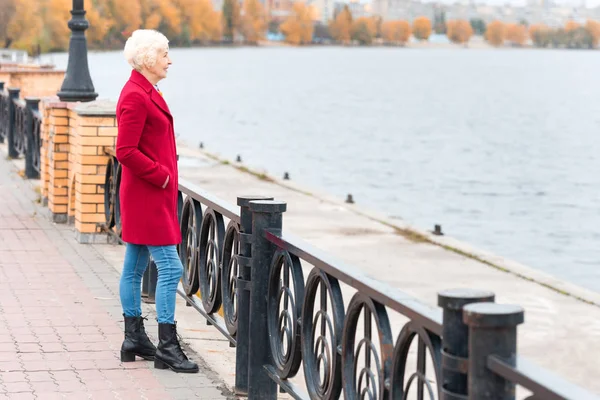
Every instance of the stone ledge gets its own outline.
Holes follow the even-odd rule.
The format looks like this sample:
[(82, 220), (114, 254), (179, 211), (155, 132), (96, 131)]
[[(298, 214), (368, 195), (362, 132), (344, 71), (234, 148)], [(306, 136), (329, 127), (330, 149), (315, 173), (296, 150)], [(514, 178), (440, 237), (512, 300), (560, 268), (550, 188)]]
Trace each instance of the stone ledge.
[(113, 101), (102, 99), (90, 102), (84, 103), (77, 103), (72, 109), (80, 116), (115, 116), (116, 112), (116, 103)]

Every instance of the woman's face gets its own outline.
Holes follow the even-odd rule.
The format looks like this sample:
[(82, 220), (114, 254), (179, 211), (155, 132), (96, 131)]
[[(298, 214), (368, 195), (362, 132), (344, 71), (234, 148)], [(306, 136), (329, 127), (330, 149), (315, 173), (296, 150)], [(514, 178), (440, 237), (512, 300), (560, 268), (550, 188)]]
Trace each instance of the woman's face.
[(167, 77), (167, 71), (169, 67), (172, 63), (169, 54), (169, 48), (162, 50), (157, 51), (157, 59), (155, 65), (147, 69), (150, 74), (151, 75), (156, 78), (156, 82), (157, 82)]

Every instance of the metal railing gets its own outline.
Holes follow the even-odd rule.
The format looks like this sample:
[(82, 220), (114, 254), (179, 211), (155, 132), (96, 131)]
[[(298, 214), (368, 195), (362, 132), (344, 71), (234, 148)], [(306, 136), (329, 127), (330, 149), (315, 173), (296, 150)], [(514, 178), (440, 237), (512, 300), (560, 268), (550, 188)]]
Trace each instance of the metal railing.
[(23, 100), (19, 99), (20, 90), (15, 88), (9, 88), (6, 92), (4, 89), (4, 83), (0, 81), (0, 143), (7, 142), (9, 157), (14, 159), (18, 158), (25, 157), (25, 177), (32, 179), (39, 179), (40, 175), (41, 123), (42, 119), (39, 110), (39, 99), (35, 98), (27, 98)]
[[(599, 397), (517, 357), (517, 326), (523, 322), (524, 312), (520, 306), (497, 304), (493, 293), (466, 289), (442, 291), (438, 295), (438, 309), (427, 305), (400, 290), (372, 278), (350, 265), (283, 231), (282, 222), (287, 204), (262, 196), (239, 197), (236, 208), (188, 182), (179, 181), (179, 211), (182, 242), (178, 249), (184, 268), (179, 294), (225, 336), (236, 349), (235, 391), (252, 399), (277, 399), (278, 388), (296, 399), (377, 399), (503, 400), (514, 399), (516, 385), (530, 391), (529, 400), (595, 399)], [(110, 150), (106, 179), (106, 223), (102, 226), (116, 236), (120, 236), (118, 197), (120, 165)], [(152, 264), (143, 277), (146, 292), (156, 286), (156, 268)], [(393, 328), (400, 331), (395, 337), (392, 333)], [(344, 291), (354, 295), (345, 298)]]

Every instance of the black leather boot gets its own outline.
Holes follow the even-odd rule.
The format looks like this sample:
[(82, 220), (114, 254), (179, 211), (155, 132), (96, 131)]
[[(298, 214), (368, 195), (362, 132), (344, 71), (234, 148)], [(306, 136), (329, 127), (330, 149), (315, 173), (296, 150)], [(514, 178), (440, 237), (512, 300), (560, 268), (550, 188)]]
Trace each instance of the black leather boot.
[(155, 369), (165, 369), (169, 368), (175, 372), (190, 373), (195, 373), (199, 371), (198, 365), (188, 359), (181, 348), (176, 330), (176, 324), (159, 324), (159, 341), (154, 362)]
[(121, 362), (130, 362), (135, 361), (135, 357), (138, 356), (147, 360), (154, 360), (156, 348), (147, 336), (143, 322), (144, 318), (140, 316), (136, 317), (128, 317), (123, 314), (125, 322), (125, 338), (121, 348)]

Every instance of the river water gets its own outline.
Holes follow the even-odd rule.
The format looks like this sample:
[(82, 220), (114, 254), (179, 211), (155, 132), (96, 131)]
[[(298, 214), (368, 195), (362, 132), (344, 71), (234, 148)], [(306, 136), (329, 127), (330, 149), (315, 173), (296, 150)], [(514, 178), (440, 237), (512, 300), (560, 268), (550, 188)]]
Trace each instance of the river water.
[[(600, 78), (600, 53), (589, 51), (360, 48), (302, 48), (171, 49), (173, 64), (168, 77), (160, 86), (175, 117), (177, 134), (193, 146), (202, 141), (208, 150), (232, 159), (240, 153), (245, 163), (280, 177), (287, 171), (295, 181), (342, 198), (351, 192), (357, 203), (428, 230), (440, 223), (446, 234), (600, 292)], [(130, 71), (120, 52), (90, 53), (90, 68), (95, 87), (101, 98), (116, 99)], [(66, 54), (50, 55), (58, 67), (66, 67)]]

